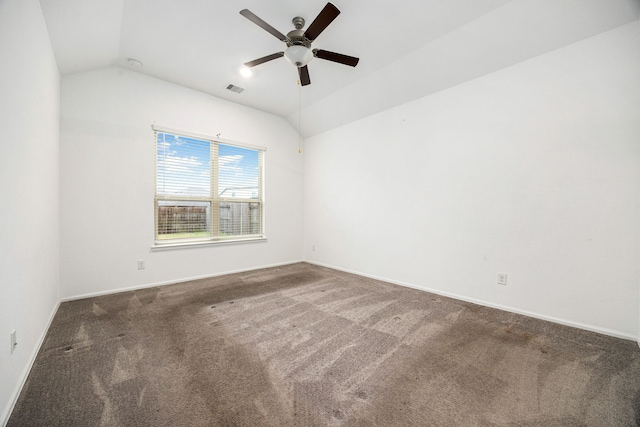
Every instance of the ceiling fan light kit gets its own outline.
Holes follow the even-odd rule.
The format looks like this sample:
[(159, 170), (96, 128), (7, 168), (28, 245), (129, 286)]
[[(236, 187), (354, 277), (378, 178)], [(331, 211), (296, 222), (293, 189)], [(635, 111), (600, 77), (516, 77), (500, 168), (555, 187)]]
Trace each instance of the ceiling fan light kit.
[(284, 53), (284, 57), (290, 62), (297, 67), (305, 66), (313, 59), (313, 55), (312, 51), (308, 48), (304, 46), (296, 45), (292, 45), (286, 49)]
[(240, 10), (240, 14), (265, 30), (286, 44), (288, 48), (283, 52), (279, 52), (245, 63), (246, 67), (253, 67), (283, 56), (290, 62), (297, 67), (301, 86), (311, 84), (307, 65), (314, 57), (355, 67), (359, 60), (358, 58), (319, 49), (312, 49), (311, 44), (320, 34), (341, 12), (332, 3), (328, 3), (305, 31), (302, 30), (306, 21), (301, 17), (295, 17), (292, 21), (295, 29), (289, 32), (286, 36), (247, 9)]

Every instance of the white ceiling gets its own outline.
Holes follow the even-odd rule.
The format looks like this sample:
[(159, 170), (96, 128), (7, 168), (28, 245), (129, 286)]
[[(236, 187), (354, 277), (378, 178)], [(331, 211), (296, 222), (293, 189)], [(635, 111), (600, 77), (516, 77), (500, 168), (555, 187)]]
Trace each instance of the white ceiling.
[[(332, 0), (342, 13), (313, 43), (313, 47), (360, 57), (360, 63), (354, 68), (315, 58), (309, 65), (311, 85), (299, 88), (296, 68), (282, 58), (253, 67), (254, 76), (246, 80), (238, 71), (243, 63), (285, 49), (283, 43), (239, 14), (240, 9), (247, 8), (284, 34), (293, 29), (291, 18), (302, 15), (309, 25), (326, 4), (326, 0), (245, 0), (237, 2), (217, 0), (40, 0), (60, 72), (65, 75), (116, 65), (284, 117), (298, 128), (298, 108), (301, 103), (302, 135), (308, 136), (475, 78), (636, 20), (640, 14), (640, 0)], [(239, 94), (225, 89), (230, 83), (246, 89)], [(127, 58), (134, 58), (142, 62), (141, 68), (131, 65)]]

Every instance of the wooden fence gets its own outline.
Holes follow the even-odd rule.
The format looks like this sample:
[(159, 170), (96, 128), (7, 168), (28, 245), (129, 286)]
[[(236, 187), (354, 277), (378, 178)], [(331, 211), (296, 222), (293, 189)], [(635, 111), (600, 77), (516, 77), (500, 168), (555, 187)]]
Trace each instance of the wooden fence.
[[(211, 219), (207, 213), (208, 206), (186, 206), (164, 205), (158, 207), (158, 235), (164, 235), (207, 232), (210, 228)], [(219, 235), (238, 235), (261, 234), (261, 204), (254, 202), (221, 202), (219, 209)]]
[(253, 202), (222, 202), (220, 205), (220, 234), (227, 235), (236, 235), (257, 234), (261, 234), (260, 208), (260, 204)]
[(186, 233), (194, 233), (207, 231), (207, 206), (158, 206), (158, 235)]

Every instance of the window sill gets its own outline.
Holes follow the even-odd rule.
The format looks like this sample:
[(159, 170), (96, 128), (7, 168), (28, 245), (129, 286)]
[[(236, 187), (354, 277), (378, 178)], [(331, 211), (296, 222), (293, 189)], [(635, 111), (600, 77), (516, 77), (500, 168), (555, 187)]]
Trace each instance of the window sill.
[(151, 251), (157, 251), (181, 249), (192, 248), (207, 246), (212, 246), (233, 244), (257, 242), (267, 241), (267, 237), (252, 237), (252, 238), (225, 240), (217, 240), (197, 241), (181, 242), (163, 243), (151, 245)]

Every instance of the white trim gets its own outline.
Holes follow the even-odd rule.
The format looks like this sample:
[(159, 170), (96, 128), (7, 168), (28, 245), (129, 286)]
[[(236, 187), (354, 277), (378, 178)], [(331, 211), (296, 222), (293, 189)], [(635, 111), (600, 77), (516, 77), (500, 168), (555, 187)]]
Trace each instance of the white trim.
[(165, 127), (152, 124), (151, 127), (153, 131), (158, 132), (162, 132), (174, 134), (201, 139), (209, 141), (213, 141), (245, 148), (263, 151), (267, 151), (267, 148), (263, 146), (258, 146), (235, 141), (207, 135)]
[(289, 265), (304, 262), (303, 260), (296, 260), (286, 262), (266, 265), (246, 268), (198, 276), (194, 276), (185, 278), (180, 278), (166, 281), (140, 285), (106, 291), (85, 294), (61, 298), (61, 302), (66, 302), (83, 299), (120, 293), (156, 287), (171, 285), (196, 280), (212, 278), (227, 275), (247, 272)]
[(151, 246), (151, 251), (157, 251), (178, 249), (193, 248), (207, 246), (213, 246), (223, 244), (249, 243), (254, 242), (266, 242), (268, 238), (264, 237), (243, 238), (224, 240), (189, 241), (185, 242), (162, 243)]
[(349, 273), (402, 286), (435, 294), (500, 310), (523, 315), (534, 318), (589, 331), (627, 340), (637, 341), (640, 346), (640, 338), (636, 336), (605, 328), (603, 328), (544, 315), (484, 301), (466, 297), (456, 294), (445, 292), (439, 290), (417, 285), (368, 274), (357, 271), (309, 260), (304, 261), (308, 263)]
[(19, 378), (18, 384), (10, 397), (9, 402), (0, 418), (0, 423), (3, 427), (7, 424), (28, 377), (43, 344), (46, 336), (56, 315), (62, 301), (58, 301), (52, 312), (46, 325), (38, 340), (38, 341), (32, 353), (26, 366), (23, 370)]

